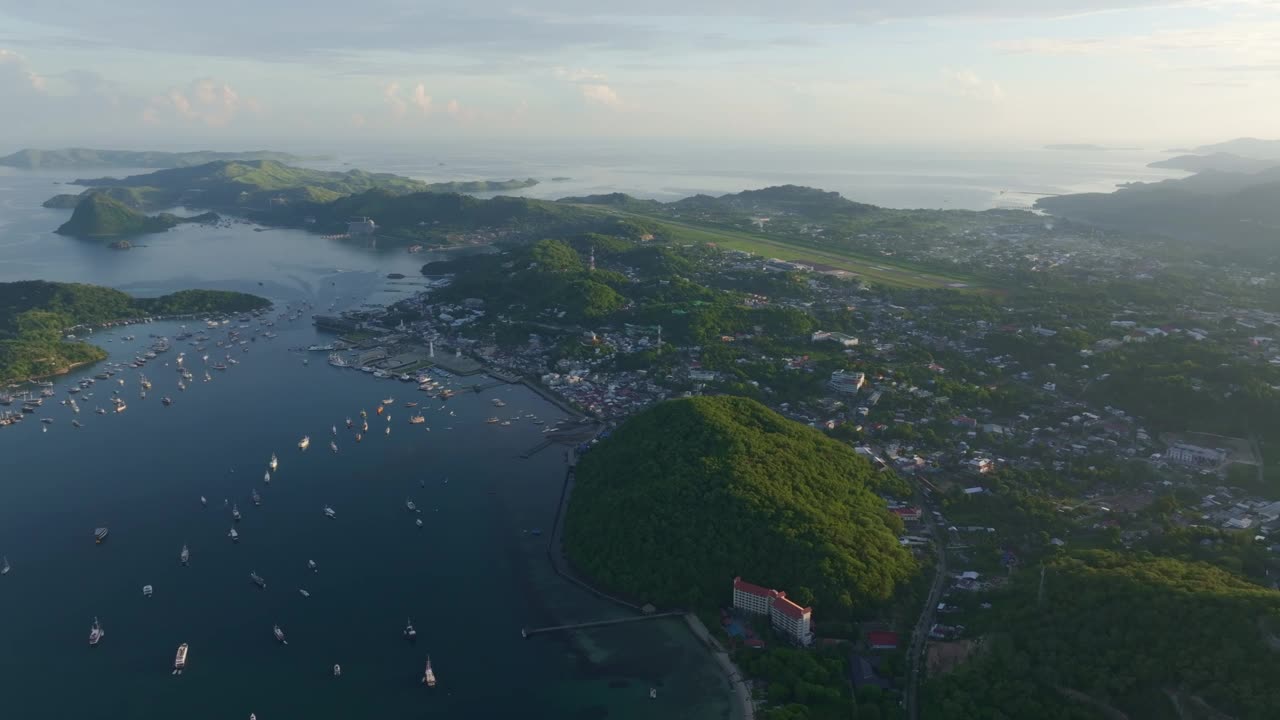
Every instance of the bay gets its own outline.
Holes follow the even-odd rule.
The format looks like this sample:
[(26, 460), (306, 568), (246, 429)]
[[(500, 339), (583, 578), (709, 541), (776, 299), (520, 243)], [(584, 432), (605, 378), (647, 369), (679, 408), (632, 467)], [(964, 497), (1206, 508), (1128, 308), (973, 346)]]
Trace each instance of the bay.
[[(229, 369), (202, 383), (199, 355), (183, 342), (142, 369), (155, 387), (142, 399), (137, 369), (124, 372), (125, 386), (98, 381), (78, 417), (56, 401), (89, 367), (61, 379), (39, 416), (55, 419), (47, 429), (33, 419), (0, 431), (0, 550), (14, 566), (0, 581), (0, 668), (7, 716), (35, 718), (97, 717), (284, 718), (719, 718), (730, 716), (728, 683), (681, 622), (665, 620), (522, 640), (519, 628), (617, 617), (625, 613), (555, 576), (547, 559), (547, 540), (562, 490), (564, 459), (559, 447), (519, 459), (542, 435), (526, 414), (554, 423), (561, 411), (521, 386), (463, 393), (442, 404), (404, 384), (326, 365), (323, 354), (294, 350), (328, 339), (304, 319), (272, 327), (278, 338), (258, 337)], [(0, 280), (41, 279), (97, 283), (145, 296), (190, 287), (242, 290), (268, 296), (280, 309), (306, 301), (317, 313), (394, 300), (421, 287), (417, 269), (432, 256), (345, 244), (289, 230), (192, 226), (145, 238), (144, 247), (122, 252), (51, 233), (69, 213), (39, 207), (70, 175), (0, 171)], [(91, 337), (118, 361), (134, 357), (157, 335), (176, 336), (179, 323), (164, 322), (98, 331)], [(184, 393), (176, 388), (175, 356), (185, 349), (198, 378)], [(372, 433), (358, 444), (343, 421), (367, 409)], [(173, 654), (182, 641), (191, 644), (188, 671), (171, 677)], [(125, 413), (97, 415), (114, 388), (129, 405)], [(430, 653), (440, 684), (432, 691), (421, 686), (422, 666)], [(226, 538), (233, 523), (223, 499), (242, 511), (239, 545)], [(89, 624), (96, 615), (107, 631), (100, 647), (87, 647)], [(410, 426), (407, 401), (418, 401), (428, 423)], [(272, 451), (281, 459), (269, 485), (262, 478)], [(406, 498), (423, 508), (424, 528), (416, 528)], [(377, 403), (390, 395), (390, 423), (374, 414)], [(419, 631), (414, 645), (400, 635), (410, 616)], [(495, 413), (520, 419), (505, 427), (484, 422)], [(277, 622), (290, 642), (279, 646), (270, 635)], [(92, 532), (109, 526), (109, 540), (95, 546)], [(183, 543), (191, 548), (189, 568), (177, 561)], [(249, 583), (251, 570), (267, 580), (265, 591)], [(304, 433), (314, 441), (305, 453), (296, 447)], [(208, 343), (211, 363), (227, 352)], [(336, 424), (338, 453), (326, 447)], [(259, 508), (249, 501), (255, 487), (263, 499)], [(503, 398), (507, 406), (496, 411), (489, 398)]]

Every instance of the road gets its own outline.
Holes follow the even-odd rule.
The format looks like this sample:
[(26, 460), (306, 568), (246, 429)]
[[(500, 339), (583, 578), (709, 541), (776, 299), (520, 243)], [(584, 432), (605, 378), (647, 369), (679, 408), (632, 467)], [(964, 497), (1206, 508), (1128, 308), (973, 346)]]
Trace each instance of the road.
[(905, 700), (908, 720), (918, 720), (919, 715), (918, 702), (918, 692), (920, 680), (920, 670), (929, 631), (933, 624), (934, 613), (939, 602), (947, 577), (946, 538), (942, 528), (935, 521), (927, 505), (922, 505), (924, 512), (923, 518), (933, 531), (938, 551), (938, 560), (935, 572), (935, 577), (920, 617), (913, 631), (908, 657), (910, 662)]

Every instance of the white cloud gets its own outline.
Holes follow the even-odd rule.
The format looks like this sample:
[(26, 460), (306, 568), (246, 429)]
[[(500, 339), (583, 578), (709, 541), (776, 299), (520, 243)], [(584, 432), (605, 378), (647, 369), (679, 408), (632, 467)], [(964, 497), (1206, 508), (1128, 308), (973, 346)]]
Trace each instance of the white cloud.
[(7, 93), (37, 92), (42, 94), (47, 88), (47, 79), (32, 70), (24, 57), (16, 52), (8, 49), (0, 48), (0, 92)]
[(419, 82), (415, 87), (413, 92), (411, 101), (413, 105), (417, 107), (423, 115), (429, 114), (432, 109), (432, 100), (431, 96), (426, 94), (425, 85)]
[(407, 103), (400, 95), (401, 88), (399, 82), (391, 81), (384, 86), (383, 95), (391, 114), (394, 119), (401, 119), (406, 115), (408, 107)]
[(557, 78), (574, 83), (582, 83), (586, 82), (597, 83), (607, 80), (606, 76), (602, 73), (581, 68), (571, 69), (563, 67), (557, 67), (553, 69), (553, 73)]
[(971, 70), (944, 68), (942, 72), (953, 91), (963, 96), (997, 103), (1003, 101), (1006, 93), (998, 82), (984, 79)]
[(208, 127), (226, 127), (242, 112), (260, 112), (261, 108), (257, 100), (243, 99), (228, 83), (212, 78), (200, 78), (183, 87), (170, 88), (165, 94), (154, 97), (143, 110), (141, 116), (146, 124), (202, 125)]
[(1232, 22), (1214, 26), (1165, 30), (1143, 34), (1071, 38), (1030, 38), (1022, 40), (996, 42), (991, 47), (1014, 54), (1104, 56), (1180, 52), (1204, 53), (1216, 51), (1245, 56), (1273, 56), (1280, 45), (1280, 22)]
[(581, 84), (579, 88), (583, 98), (589, 103), (597, 104), (612, 107), (616, 107), (620, 105), (621, 101), (616, 91), (606, 84), (599, 83), (597, 84)]
[(446, 107), (446, 111), (451, 115), (457, 116), (462, 110), (462, 109), (459, 103), (455, 98), (448, 101)]

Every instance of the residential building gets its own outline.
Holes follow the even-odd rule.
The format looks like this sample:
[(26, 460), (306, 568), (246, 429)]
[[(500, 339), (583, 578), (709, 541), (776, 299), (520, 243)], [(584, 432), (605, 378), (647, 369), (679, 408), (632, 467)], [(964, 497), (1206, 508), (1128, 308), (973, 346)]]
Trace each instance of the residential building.
[(1215, 467), (1223, 463), (1227, 457), (1227, 452), (1221, 449), (1204, 447), (1183, 443), (1176, 443), (1171, 445), (1166, 453), (1166, 457), (1171, 461), (1189, 465)]
[(788, 635), (802, 645), (810, 645), (813, 639), (811, 628), (812, 623), (811, 608), (802, 607), (786, 598), (785, 592), (756, 585), (744, 581), (739, 577), (735, 577), (733, 584), (733, 596), (734, 608), (755, 614), (768, 615), (774, 628)]
[(828, 384), (831, 389), (843, 394), (856, 394), (865, 385), (866, 379), (865, 373), (860, 372), (836, 371), (832, 373)]
[(871, 649), (888, 650), (893, 650), (898, 648), (899, 642), (899, 637), (897, 633), (888, 631), (872, 631), (868, 633), (868, 642)]

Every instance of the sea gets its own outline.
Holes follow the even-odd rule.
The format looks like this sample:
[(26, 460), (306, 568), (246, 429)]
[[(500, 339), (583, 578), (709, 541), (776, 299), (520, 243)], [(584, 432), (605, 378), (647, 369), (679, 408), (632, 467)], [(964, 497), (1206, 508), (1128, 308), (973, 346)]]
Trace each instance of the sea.
[[(393, 302), (423, 288), (420, 265), (448, 254), (418, 254), (243, 223), (179, 227), (122, 251), (52, 233), (70, 212), (39, 207), (76, 177), (100, 172), (0, 170), (0, 281), (39, 279), (100, 284), (144, 297), (190, 288), (238, 290), (268, 297), (280, 311), (310, 305), (302, 320), (276, 320), (274, 340), (258, 336), (226, 371), (212, 370), (204, 383), (200, 354), (186, 344), (79, 394), (80, 415), (60, 403), (68, 387), (100, 370), (89, 366), (60, 378), (37, 418), (0, 430), (0, 551), (13, 567), (0, 581), (0, 702), (4, 717), (124, 719), (179, 716), (190, 719), (460, 718), (733, 720), (728, 681), (680, 620), (661, 620), (522, 638), (520, 629), (623, 617), (627, 613), (555, 575), (548, 558), (548, 540), (562, 493), (566, 456), (558, 446), (521, 458), (542, 436), (529, 414), (553, 425), (564, 413), (520, 385), (434, 400), (407, 384), (328, 366), (324, 354), (300, 349), (334, 339), (310, 326), (309, 315)], [(1118, 183), (1178, 176), (1144, 167), (1159, 154), (1139, 151), (940, 152), (779, 150), (632, 152), (605, 147), (540, 145), (534, 147), (388, 148), (346, 153), (311, 165), (402, 173), (431, 181), (536, 177), (542, 182), (520, 193), (541, 199), (612, 191), (665, 200), (788, 183), (833, 189), (852, 199), (892, 207), (1027, 207), (1038, 193), (1112, 190)], [(159, 336), (176, 337), (184, 324), (170, 321), (99, 330), (88, 336), (117, 362), (134, 358)], [(180, 392), (174, 358), (184, 350), (198, 380)], [(367, 410), (372, 431), (359, 444), (344, 424)], [(172, 677), (173, 655), (181, 642), (190, 646), (187, 671)], [(127, 404), (126, 412), (98, 415), (115, 391)], [(107, 633), (98, 648), (87, 645), (94, 616)], [(429, 655), (439, 682), (432, 690), (420, 682)], [(409, 401), (419, 402), (427, 423), (409, 425)], [(263, 477), (272, 452), (281, 462), (268, 485)], [(411, 645), (401, 633), (410, 618), (419, 636)], [(111, 529), (106, 543), (94, 544), (96, 527)], [(139, 382), (143, 372), (154, 386), (144, 399)], [(275, 623), (287, 634), (287, 646), (273, 640)], [(484, 422), (494, 414), (514, 420), (507, 426)], [(395, 399), (383, 417), (374, 412), (383, 399)], [(266, 579), (265, 591), (250, 583), (251, 571)], [(211, 364), (227, 351), (208, 343)], [(182, 545), (190, 547), (190, 565), (178, 563)], [(454, 378), (454, 386), (484, 381)], [(230, 504), (244, 515), (233, 523)]]
[[(553, 425), (564, 413), (521, 385), (458, 394), (446, 403), (416, 391), (416, 386), (328, 366), (325, 353), (298, 349), (334, 340), (310, 326), (308, 315), (394, 301), (422, 288), (420, 266), (433, 258), (249, 225), (181, 227), (122, 251), (53, 234), (68, 213), (39, 207), (73, 175), (0, 170), (0, 280), (41, 279), (102, 284), (143, 296), (190, 288), (242, 290), (271, 298), (278, 312), (307, 303), (313, 308), (298, 321), (275, 320), (275, 339), (259, 338), (231, 354), (240, 362), (203, 380), (202, 355), (183, 341), (139, 370), (130, 369), (78, 396), (79, 415), (60, 403), (75, 382), (100, 370), (89, 366), (60, 378), (37, 416), (0, 431), (0, 551), (13, 567), (0, 581), (0, 716), (31, 719), (242, 718), (276, 719), (373, 718), (719, 719), (733, 717), (728, 681), (679, 619), (521, 638), (521, 629), (609, 619), (628, 613), (559, 578), (548, 561), (548, 541), (563, 488), (566, 457), (558, 445), (522, 460), (542, 436), (529, 414)], [(110, 352), (109, 362), (132, 360), (159, 337), (179, 335), (183, 322), (156, 322), (95, 331), (88, 339)], [(180, 392), (174, 358), (183, 350), (197, 380)], [(370, 432), (359, 444), (344, 425), (369, 414)], [(191, 647), (186, 672), (170, 675), (179, 644)], [(100, 646), (89, 648), (87, 634), (96, 616), (106, 632)], [(420, 682), (428, 655), (439, 683), (429, 690)], [(128, 408), (99, 416), (116, 390)], [(263, 480), (272, 452), (280, 458), (269, 485)], [(410, 618), (419, 636), (410, 644), (401, 633)], [(211, 365), (228, 351), (207, 343)], [(94, 544), (96, 527), (110, 528), (106, 543)], [(139, 379), (144, 372), (154, 387), (143, 399)], [(288, 646), (272, 638), (275, 623), (285, 632)], [(382, 417), (374, 412), (383, 399), (395, 399)], [(407, 422), (414, 410), (428, 418), (421, 426)], [(190, 566), (178, 562), (183, 544), (190, 548)], [(250, 582), (251, 571), (267, 581), (265, 591)], [(450, 380), (458, 389), (483, 377)], [(507, 426), (485, 422), (494, 415), (513, 421)], [(313, 439), (308, 451), (297, 448), (304, 434)], [(238, 505), (243, 521), (232, 522), (231, 504)]]

